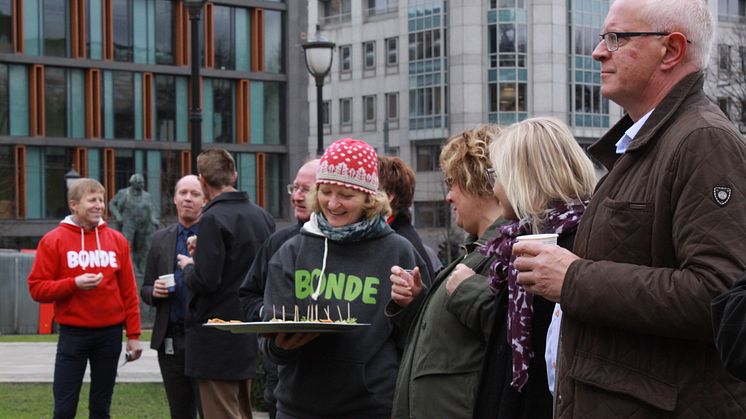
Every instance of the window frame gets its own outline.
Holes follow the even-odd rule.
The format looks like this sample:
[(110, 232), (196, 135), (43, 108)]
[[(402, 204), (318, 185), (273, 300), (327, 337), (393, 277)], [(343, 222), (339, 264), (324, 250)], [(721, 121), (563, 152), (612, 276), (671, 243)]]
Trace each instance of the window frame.
[[(366, 72), (372, 71), (375, 72), (376, 66), (376, 40), (366, 41), (362, 43), (362, 48), (363, 70)], [(369, 56), (372, 59), (371, 63), (369, 64), (368, 60)]]
[[(399, 44), (399, 40), (398, 36), (394, 37), (386, 38), (384, 42), (386, 49), (386, 65), (390, 67), (394, 66), (398, 66), (399, 62), (398, 54), (399, 50), (398, 46)], [(394, 57), (393, 61), (389, 58)], [(393, 41), (393, 50), (391, 47)]]
[[(340, 128), (340, 132), (351, 132), (353, 125), (353, 103), (351, 97), (347, 97), (345, 98), (340, 98), (339, 103), (340, 109), (339, 114)], [(345, 114), (347, 114), (349, 118), (348, 120), (345, 120)], [(346, 105), (348, 110), (345, 109)]]

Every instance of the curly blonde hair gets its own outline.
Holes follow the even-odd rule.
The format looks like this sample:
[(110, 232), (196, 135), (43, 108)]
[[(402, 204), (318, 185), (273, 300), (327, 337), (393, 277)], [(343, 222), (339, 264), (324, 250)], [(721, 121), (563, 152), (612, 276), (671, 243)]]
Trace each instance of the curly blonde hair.
[(489, 197), (493, 195), (492, 185), (485, 170), (492, 167), (489, 154), (489, 146), (501, 131), (499, 126), (491, 124), (484, 124), (472, 130), (467, 130), (450, 138), (444, 146), (440, 154), (440, 165), (447, 185), (458, 185), (461, 190), (476, 196)]

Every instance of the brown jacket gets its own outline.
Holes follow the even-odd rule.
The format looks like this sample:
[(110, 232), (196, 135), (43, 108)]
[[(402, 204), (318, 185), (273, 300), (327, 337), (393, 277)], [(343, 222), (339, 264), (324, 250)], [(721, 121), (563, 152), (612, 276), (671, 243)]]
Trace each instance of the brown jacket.
[(713, 297), (726, 291), (746, 267), (746, 143), (719, 109), (703, 95), (703, 74), (693, 73), (683, 79), (660, 103), (622, 156), (616, 156), (614, 145), (633, 122), (627, 115), (589, 149), (611, 171), (600, 183), (578, 229), (574, 250), (583, 259), (573, 262), (566, 275), (560, 302), (564, 311), (561, 332), (557, 416), (561, 418), (746, 418), (746, 386), (725, 373), (713, 344), (710, 303)]

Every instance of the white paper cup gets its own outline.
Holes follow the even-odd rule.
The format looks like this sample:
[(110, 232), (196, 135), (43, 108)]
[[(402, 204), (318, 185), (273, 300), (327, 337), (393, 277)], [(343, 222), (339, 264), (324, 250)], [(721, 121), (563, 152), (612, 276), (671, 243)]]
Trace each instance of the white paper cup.
[(538, 242), (544, 244), (557, 245), (558, 234), (553, 233), (551, 234), (541, 234), (525, 235), (516, 237), (516, 241), (520, 242), (523, 241), (531, 241)]
[(175, 292), (175, 279), (174, 274), (166, 274), (158, 277), (158, 279), (165, 280), (166, 284), (165, 284), (167, 288), (169, 293), (171, 293)]

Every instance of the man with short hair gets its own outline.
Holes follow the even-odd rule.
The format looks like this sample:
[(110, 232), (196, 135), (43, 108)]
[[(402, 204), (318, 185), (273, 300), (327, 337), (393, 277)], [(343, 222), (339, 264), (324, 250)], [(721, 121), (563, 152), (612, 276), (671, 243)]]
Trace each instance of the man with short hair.
[(616, 0), (611, 6), (593, 58), (601, 63), (601, 93), (624, 108), (629, 113), (588, 150), (610, 170), (607, 176), (601, 180), (578, 229), (573, 253), (557, 247), (520, 241), (513, 248), (519, 283), (528, 291), (561, 303), (562, 311), (556, 411), (558, 418), (725, 418), (746, 417), (746, 386), (725, 372), (714, 346), (709, 301), (727, 289), (746, 267), (746, 144), (731, 122), (703, 93), (704, 73), (712, 43), (714, 24), (705, 0)]
[(188, 289), (188, 311), (186, 319), (186, 375), (199, 379), (199, 392), (205, 418), (251, 418), (250, 390), (256, 367), (258, 346), (256, 336), (252, 334), (234, 334), (201, 326), (210, 319), (239, 320), (243, 318), (239, 296), (239, 287), (262, 244), (274, 230), (274, 220), (265, 210), (250, 202), (246, 192), (236, 190), (234, 186), (237, 178), (235, 162), (230, 153), (222, 149), (208, 149), (196, 158), (200, 184), (209, 203), (204, 207), (200, 221), (200, 230), (193, 259), (183, 255), (177, 255)]
[(54, 303), (55, 320), (59, 325), (59, 336), (53, 382), (54, 404), (54, 418), (75, 418), (86, 365), (90, 362), (90, 377), (89, 414), (91, 418), (108, 418), (122, 344), (123, 324), (127, 335), (126, 351), (129, 362), (141, 356), (139, 303), (128, 242), (122, 234), (108, 227), (103, 219), (105, 207), (105, 189), (97, 180), (80, 177), (68, 189), (68, 201), (71, 212), (60, 224), (41, 239), (28, 280), (29, 290), (33, 299), (41, 303)]
[[(311, 212), (306, 203), (306, 195), (315, 183), (319, 160), (315, 159), (304, 164), (298, 171), (292, 184), (287, 185), (287, 189), (290, 196), (293, 209), (293, 215), (297, 222), (277, 231), (265, 242), (254, 261), (240, 288), (240, 298), (246, 321), (262, 321), (263, 300), (269, 261), (274, 254), (286, 241), (300, 233), (301, 228), (305, 222), (309, 220)], [(276, 412), (276, 399), (273, 393), (278, 381), (277, 368), (268, 358), (264, 357), (264, 368), (266, 376), (264, 399), (270, 415), (270, 419), (274, 419)]]
[[(196, 380), (185, 375), (185, 350), (184, 323), (187, 310), (187, 289), (182, 272), (177, 262), (177, 254), (189, 256), (187, 248), (187, 238), (199, 233), (199, 221), (205, 198), (197, 176), (188, 175), (181, 178), (175, 185), (173, 201), (176, 208), (178, 222), (157, 231), (153, 236), (153, 243), (148, 254), (143, 285), (139, 293), (146, 304), (156, 307), (156, 313), (151, 342), (151, 348), (157, 350), (159, 364), (172, 418), (196, 418), (200, 409), (199, 400), (198, 384)], [(173, 292), (168, 291), (166, 280), (158, 277), (167, 274), (174, 274), (175, 284)]]

